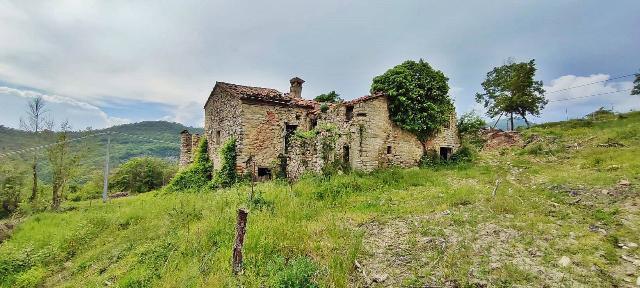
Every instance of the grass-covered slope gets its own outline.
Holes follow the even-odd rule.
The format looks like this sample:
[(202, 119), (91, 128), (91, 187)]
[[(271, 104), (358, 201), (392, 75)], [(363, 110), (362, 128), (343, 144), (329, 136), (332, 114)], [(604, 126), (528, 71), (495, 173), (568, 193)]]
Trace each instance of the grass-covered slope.
[[(608, 287), (637, 281), (640, 251), (633, 243), (640, 243), (640, 160), (640, 112), (600, 122), (575, 121), (539, 126), (524, 132), (528, 146), (485, 152), (476, 163), (432, 169), (387, 170), (365, 175), (352, 174), (336, 176), (330, 179), (306, 178), (292, 185), (274, 182), (259, 184), (256, 189), (262, 193), (251, 205), (246, 202), (251, 187), (243, 186), (200, 194), (154, 192), (134, 197), (114, 200), (106, 205), (99, 202), (74, 203), (66, 212), (38, 214), (23, 220), (9, 240), (0, 245), (0, 287), (60, 286), (65, 287), (115, 286), (120, 287), (240, 287), (332, 287), (363, 286), (377, 280), (374, 286), (411, 287), (476, 284), (495, 286), (581, 286)], [(241, 205), (250, 207), (244, 251), (244, 274), (233, 276), (230, 266), (236, 211)], [(492, 191), (498, 178), (501, 183), (494, 198)]]

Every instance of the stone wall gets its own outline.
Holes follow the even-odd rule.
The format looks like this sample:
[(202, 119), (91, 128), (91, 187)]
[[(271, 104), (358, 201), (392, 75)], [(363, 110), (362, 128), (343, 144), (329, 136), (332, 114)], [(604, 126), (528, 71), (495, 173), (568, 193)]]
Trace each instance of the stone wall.
[[(232, 137), (236, 139), (237, 151), (236, 171), (240, 173), (247, 173), (247, 167), (268, 168), (274, 176), (279, 167), (281, 156), (286, 156), (288, 177), (297, 178), (306, 171), (320, 172), (325, 165), (346, 160), (352, 169), (368, 172), (377, 169), (391, 166), (410, 167), (418, 165), (423, 152), (423, 146), (416, 136), (400, 128), (391, 121), (389, 117), (387, 98), (383, 96), (331, 105), (326, 112), (316, 111), (312, 113), (311, 109), (298, 106), (243, 99), (229, 94), (220, 88), (212, 91), (212, 97), (205, 107), (205, 136), (208, 141), (208, 151), (215, 170), (220, 167), (219, 147)], [(455, 114), (452, 114), (449, 125), (424, 144), (427, 148), (439, 151), (439, 147), (450, 147), (454, 153), (461, 145), (457, 136)], [(291, 136), (289, 145), (285, 149), (285, 137), (288, 125), (297, 126), (297, 131), (307, 131), (312, 128), (312, 118), (317, 124), (316, 130), (324, 131), (312, 139), (302, 141)], [(187, 142), (187, 135), (183, 135), (182, 145), (185, 155), (197, 147), (196, 137)], [(181, 151), (180, 166), (188, 159)], [(347, 119), (347, 109), (351, 109), (351, 119)], [(331, 141), (331, 149), (326, 149), (329, 137)], [(348, 147), (348, 158), (344, 155)], [(331, 132), (325, 128), (332, 127)]]
[[(376, 97), (361, 102), (332, 105), (328, 111), (319, 113), (317, 117), (318, 131), (323, 131), (323, 127), (335, 127), (337, 138), (334, 142), (334, 147), (327, 159), (323, 159), (322, 142), (332, 135), (326, 132), (321, 132), (318, 136), (311, 139), (295, 141), (289, 153), (287, 174), (295, 179), (307, 171), (320, 172), (323, 166), (335, 161), (342, 161), (345, 157), (345, 148), (348, 147), (348, 164), (352, 169), (368, 172), (381, 168), (393, 166), (404, 167), (412, 167), (418, 165), (423, 153), (423, 148), (422, 144), (415, 135), (395, 125), (389, 117), (386, 97)], [(439, 147), (450, 147), (454, 153), (460, 145), (457, 135), (455, 113), (450, 118), (449, 128), (444, 128), (435, 136), (424, 144), (427, 149), (432, 148), (439, 152)], [(352, 118), (347, 120), (347, 110), (349, 106), (353, 106)]]
[(236, 138), (238, 149), (242, 149), (243, 138), (242, 121), (242, 108), (240, 99), (237, 98), (220, 89), (217, 89), (212, 92), (213, 101), (209, 101), (205, 107), (205, 120), (204, 135), (207, 139), (208, 143), (208, 150), (209, 156), (213, 164), (214, 169), (218, 169), (222, 163), (218, 152), (220, 147), (230, 138)]
[(244, 136), (242, 147), (238, 147), (238, 165), (239, 170), (244, 172), (249, 159), (255, 162), (256, 169), (261, 168), (268, 168), (274, 173), (279, 164), (279, 156), (285, 155), (285, 137), (286, 125), (296, 125), (297, 129), (308, 130), (309, 126), (308, 109), (269, 103), (257, 102), (244, 100), (242, 103), (242, 121)]
[(179, 162), (179, 168), (182, 168), (187, 166), (191, 163), (192, 151), (192, 136), (187, 130), (183, 130), (185, 131), (182, 131), (180, 136), (181, 142), (180, 157)]

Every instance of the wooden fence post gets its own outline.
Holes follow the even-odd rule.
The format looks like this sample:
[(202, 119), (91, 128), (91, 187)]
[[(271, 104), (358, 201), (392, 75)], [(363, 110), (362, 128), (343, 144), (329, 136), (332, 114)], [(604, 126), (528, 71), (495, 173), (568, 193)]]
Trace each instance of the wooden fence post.
[(496, 193), (501, 182), (500, 180), (496, 180), (496, 185), (492, 192), (492, 197), (495, 197), (496, 195)]
[(248, 211), (243, 208), (239, 208), (237, 214), (236, 235), (233, 250), (232, 268), (234, 274), (239, 274), (242, 270), (242, 250), (244, 241), (244, 237), (246, 232), (246, 227)]

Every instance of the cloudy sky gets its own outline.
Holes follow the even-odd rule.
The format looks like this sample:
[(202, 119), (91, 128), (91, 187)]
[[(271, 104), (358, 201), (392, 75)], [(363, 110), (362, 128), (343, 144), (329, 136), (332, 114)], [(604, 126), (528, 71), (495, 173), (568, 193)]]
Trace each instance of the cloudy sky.
[[(459, 113), (479, 108), (473, 99), (486, 73), (510, 57), (518, 61), (536, 59), (538, 70), (537, 79), (543, 80), (549, 92), (605, 80), (638, 72), (640, 68), (640, 1), (551, 0), (545, 1), (347, 1), (343, 0), (307, 1), (101, 1), (81, 0), (55, 1), (0, 1), (0, 125), (17, 127), (27, 99), (41, 94), (48, 101), (52, 116), (57, 120), (69, 119), (74, 128), (100, 128), (121, 123), (162, 119), (202, 127), (202, 107), (215, 81), (276, 88), (287, 92), (291, 76), (298, 76), (306, 80), (302, 96), (309, 98), (334, 89), (347, 100), (367, 94), (372, 78), (406, 59), (424, 59), (449, 76), (452, 95)], [(551, 101), (538, 122), (581, 116), (602, 106), (621, 111), (640, 108), (640, 97), (617, 91), (631, 88), (632, 76), (547, 94)], [(600, 95), (565, 101), (557, 100), (594, 95)]]

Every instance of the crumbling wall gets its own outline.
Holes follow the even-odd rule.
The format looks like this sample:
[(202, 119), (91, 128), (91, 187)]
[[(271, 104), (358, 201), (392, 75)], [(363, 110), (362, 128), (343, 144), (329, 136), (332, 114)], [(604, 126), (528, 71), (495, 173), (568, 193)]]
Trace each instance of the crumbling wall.
[[(348, 146), (349, 150), (349, 166), (357, 170), (369, 172), (378, 168), (392, 166), (409, 167), (417, 165), (422, 155), (422, 145), (415, 135), (400, 128), (390, 120), (387, 105), (387, 99), (383, 97), (379, 97), (351, 104), (349, 103), (332, 106), (328, 111), (319, 115), (319, 123), (324, 123), (336, 125), (340, 136), (336, 144), (336, 153), (339, 155), (344, 153), (343, 147)], [(347, 120), (347, 108), (352, 105), (351, 119)]]
[(181, 142), (180, 152), (179, 167), (182, 168), (187, 166), (191, 163), (192, 159), (192, 136), (187, 130), (183, 130), (185, 131), (182, 131), (180, 136)]
[(453, 152), (457, 151), (461, 145), (460, 140), (458, 135), (456, 114), (452, 113), (449, 120), (449, 125), (442, 128), (435, 136), (431, 138), (426, 141), (426, 149), (432, 149), (439, 152), (439, 147), (445, 147), (452, 148)]
[(242, 110), (243, 126), (244, 136), (242, 144), (238, 146), (238, 167), (240, 171), (245, 171), (249, 158), (255, 163), (255, 168), (270, 168), (273, 174), (278, 167), (280, 157), (285, 155), (285, 141), (286, 125), (296, 125), (297, 129), (308, 130), (309, 128), (308, 110), (300, 107), (294, 107), (277, 104), (275, 104), (245, 100), (242, 103)]

